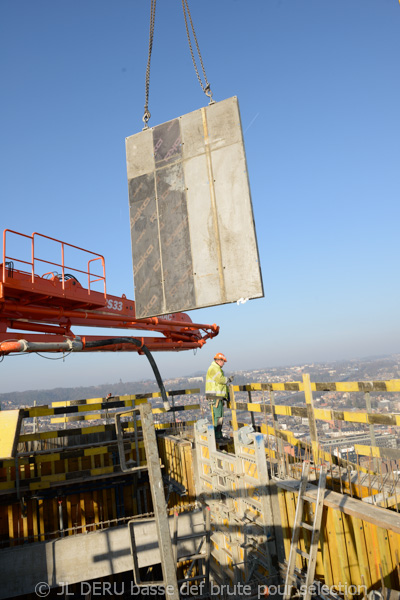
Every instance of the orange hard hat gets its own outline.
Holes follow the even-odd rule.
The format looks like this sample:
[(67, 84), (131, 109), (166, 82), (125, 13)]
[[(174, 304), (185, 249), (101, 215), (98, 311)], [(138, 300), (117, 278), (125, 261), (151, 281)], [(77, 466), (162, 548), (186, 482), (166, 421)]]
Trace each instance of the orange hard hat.
[(227, 362), (227, 360), (223, 353), (218, 353), (214, 356), (214, 360), (224, 360), (222, 361)]

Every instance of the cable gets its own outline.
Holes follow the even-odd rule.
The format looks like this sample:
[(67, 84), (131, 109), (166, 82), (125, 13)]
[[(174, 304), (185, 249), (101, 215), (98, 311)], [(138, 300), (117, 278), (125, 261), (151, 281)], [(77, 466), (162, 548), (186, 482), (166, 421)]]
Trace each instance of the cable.
[(38, 352), (36, 352), (34, 353), (40, 357), (50, 360), (63, 360), (68, 356), (72, 353), (70, 352), (66, 353), (68, 354), (63, 354), (62, 356), (55, 358), (48, 357), (43, 355)]
[(148, 129), (148, 122), (151, 116), (148, 108), (149, 96), (150, 72), (150, 67), (152, 50), (154, 34), (155, 16), (156, 6), (156, 0), (151, 0), (150, 22), (149, 41), (148, 57), (146, 70), (145, 93), (145, 102), (143, 119), (144, 125), (143, 130)]
[[(193, 23), (188, 3), (188, 0), (182, 0), (182, 7), (184, 15), (185, 24), (187, 36), (188, 41), (193, 64), (199, 82), (201, 87), (204, 92), (210, 99), (209, 105), (213, 103), (211, 88), (207, 78), (198, 42)], [(188, 24), (187, 17), (189, 17), (190, 24), (198, 55), (204, 78), (205, 86), (202, 81), (199, 73), (194, 55)]]
[(168, 411), (170, 407), (165, 388), (159, 371), (156, 363), (149, 349), (139, 340), (135, 338), (131, 338), (110, 338), (102, 340), (89, 341), (85, 343), (85, 348), (92, 348), (125, 343), (130, 343), (138, 347), (146, 356), (151, 366), (157, 382), (162, 398), (164, 404), (164, 408)]

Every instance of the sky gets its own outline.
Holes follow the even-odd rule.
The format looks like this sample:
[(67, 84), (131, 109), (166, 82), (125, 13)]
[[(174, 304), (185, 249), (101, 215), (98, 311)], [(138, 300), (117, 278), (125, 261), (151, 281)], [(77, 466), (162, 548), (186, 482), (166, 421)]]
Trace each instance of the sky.
[[(189, 312), (193, 321), (220, 325), (220, 335), (197, 352), (157, 353), (156, 360), (164, 379), (206, 371), (216, 351), (228, 356), (227, 371), (375, 356), (400, 352), (399, 292), (400, 142), (400, 3), (392, 0), (188, 0), (208, 78), (216, 101), (235, 96), (239, 98), (265, 298)], [(0, 61), (2, 90), (0, 98), (1, 229), (9, 228), (29, 235), (35, 231), (105, 255), (108, 293), (134, 298), (124, 138), (142, 130), (150, 9), (150, 0), (0, 0)], [(150, 83), (150, 127), (208, 105), (192, 67), (180, 0), (159, 0), (157, 6)], [(152, 379), (152, 373), (145, 357), (128, 353), (76, 354), (51, 362), (35, 355), (7, 356), (0, 365), (1, 392)]]

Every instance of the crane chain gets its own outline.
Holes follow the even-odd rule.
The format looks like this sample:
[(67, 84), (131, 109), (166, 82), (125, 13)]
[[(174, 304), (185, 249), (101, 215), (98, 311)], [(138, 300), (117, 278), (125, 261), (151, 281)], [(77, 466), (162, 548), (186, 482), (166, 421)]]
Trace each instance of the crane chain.
[(152, 49), (153, 46), (154, 30), (155, 21), (156, 3), (157, 0), (151, 0), (150, 21), (149, 42), (148, 57), (146, 70), (145, 93), (145, 102), (143, 119), (144, 125), (143, 129), (148, 129), (148, 122), (151, 116), (148, 108), (149, 96), (150, 74), (150, 68)]
[[(207, 77), (197, 38), (192, 19), (188, 3), (188, 0), (182, 0), (182, 5), (188, 42), (194, 68), (201, 87), (204, 92), (210, 100), (209, 104), (213, 104), (212, 92)], [(156, 0), (151, 0), (150, 19), (149, 40), (148, 57), (146, 70), (145, 89), (145, 100), (143, 120), (144, 124), (143, 130), (148, 129), (148, 122), (151, 116), (148, 106), (149, 102), (150, 72), (151, 57), (153, 44), (156, 7)], [(200, 63), (205, 83), (202, 81), (196, 62), (189, 30), (188, 17), (189, 19), (190, 25)]]
[[(185, 24), (187, 36), (188, 41), (193, 64), (199, 82), (201, 87), (204, 92), (210, 99), (209, 105), (215, 101), (212, 98), (212, 92), (206, 74), (198, 42), (193, 23), (188, 3), (188, 0), (182, 0), (182, 7), (184, 15)], [(204, 85), (198, 70), (193, 50), (189, 29), (187, 17), (189, 17), (190, 24), (198, 55), (204, 78), (205, 84)]]

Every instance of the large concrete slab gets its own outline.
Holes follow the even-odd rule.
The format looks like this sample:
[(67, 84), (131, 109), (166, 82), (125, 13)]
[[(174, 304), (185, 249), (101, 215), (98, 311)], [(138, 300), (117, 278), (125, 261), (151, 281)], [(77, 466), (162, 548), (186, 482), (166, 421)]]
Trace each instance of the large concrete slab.
[(232, 302), (245, 298), (263, 297), (263, 289), (239, 110), (237, 98), (233, 97), (185, 115), (127, 138), (126, 142), (132, 247), (135, 288), (136, 317), (140, 318)]
[[(35, 587), (40, 583), (48, 584), (49, 588), (58, 587), (61, 582), (70, 584), (88, 581), (114, 574), (133, 570), (129, 532), (127, 525), (45, 542), (28, 544), (12, 548), (0, 550), (0, 599), (5, 599), (35, 592)], [(157, 541), (156, 526), (153, 520), (136, 520), (134, 528), (139, 568), (160, 563), (160, 557)], [(196, 512), (181, 514), (178, 520), (178, 537), (191, 536), (189, 540), (178, 540), (178, 558), (195, 553), (201, 539), (192, 537), (196, 533), (204, 532), (203, 516), (200, 510)], [(171, 538), (173, 530), (173, 519), (170, 518)]]

